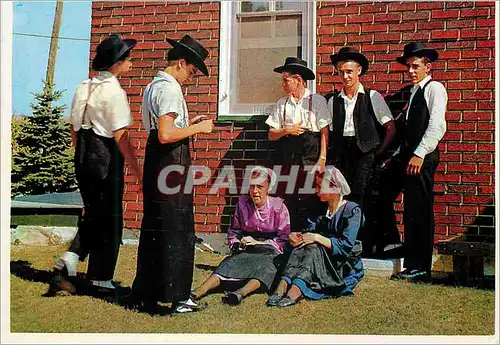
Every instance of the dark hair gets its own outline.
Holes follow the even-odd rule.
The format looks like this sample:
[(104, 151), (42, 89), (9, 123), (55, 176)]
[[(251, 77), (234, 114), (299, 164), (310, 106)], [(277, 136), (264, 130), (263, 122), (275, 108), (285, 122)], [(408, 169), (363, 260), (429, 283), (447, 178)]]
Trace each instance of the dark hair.
[(130, 55), (130, 53), (132, 49), (129, 50), (120, 57), (117, 61), (117, 62), (119, 61), (123, 61), (129, 57)]
[(353, 59), (346, 59), (344, 60), (339, 60), (334, 66), (338, 75), (340, 73), (340, 69), (338, 67), (339, 64), (342, 63), (354, 62), (355, 63), (360, 67), (363, 72), (363, 68), (359, 62)]
[(184, 57), (180, 56), (182, 55), (182, 52), (179, 50), (181, 49), (173, 48), (169, 50), (167, 56), (167, 61), (171, 61), (178, 60)]
[[(422, 59), (423, 64), (425, 65), (431, 63), (431, 61), (428, 57), (424, 56), (416, 56), (415, 54), (415, 57)], [(407, 63), (405, 63), (406, 68), (411, 66)], [(409, 56), (408, 58), (410, 58)]]
[(181, 59), (184, 59), (187, 63), (192, 64), (194, 63), (187, 57), (188, 55), (187, 53), (186, 55), (182, 48), (177, 47), (169, 50), (167, 54), (167, 61), (173, 61)]

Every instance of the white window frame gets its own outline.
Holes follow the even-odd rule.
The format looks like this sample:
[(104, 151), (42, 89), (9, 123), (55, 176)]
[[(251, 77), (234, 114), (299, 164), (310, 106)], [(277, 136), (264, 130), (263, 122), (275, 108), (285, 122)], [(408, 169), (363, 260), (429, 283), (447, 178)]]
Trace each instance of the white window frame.
[[(235, 50), (236, 39), (233, 38), (237, 27), (237, 17), (239, 2), (229, 1), (221, 1), (220, 14), (220, 35), (219, 58), (219, 88), (218, 115), (225, 117), (235, 117), (261, 115), (266, 115), (270, 114), (275, 103), (269, 104), (259, 104), (244, 106), (239, 106), (245, 110), (237, 113), (230, 113), (230, 98), (228, 93), (231, 88), (231, 83), (235, 81), (231, 79), (231, 61), (234, 61), (233, 54)], [(302, 2), (302, 57), (307, 63), (309, 68), (316, 74), (316, 3), (313, 1)], [(308, 81), (308, 87), (313, 94), (316, 90), (316, 81)], [(273, 8), (274, 3), (270, 2), (270, 9)], [(255, 13), (259, 15), (263, 15), (260, 11)], [(271, 76), (272, 71), (269, 72)]]

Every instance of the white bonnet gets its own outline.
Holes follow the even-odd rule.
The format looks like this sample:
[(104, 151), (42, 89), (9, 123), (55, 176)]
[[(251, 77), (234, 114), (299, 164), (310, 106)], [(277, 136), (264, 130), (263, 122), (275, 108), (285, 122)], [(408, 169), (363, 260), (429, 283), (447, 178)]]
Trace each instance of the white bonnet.
[[(337, 193), (343, 196), (350, 194), (351, 190), (345, 178), (339, 170), (333, 166), (327, 166), (325, 171), (324, 176), (323, 182), (321, 187), (322, 191), (328, 191), (328, 193), (337, 194)], [(325, 184), (328, 183), (328, 185)]]
[(272, 169), (267, 168), (263, 166), (254, 166), (256, 167), (252, 168), (250, 176), (251, 176), (255, 173), (259, 173), (259, 178), (264, 178), (264, 176), (267, 180), (268, 176), (270, 180), (269, 187), (270, 191), (273, 188), (276, 183), (277, 179), (277, 177), (275, 173)]

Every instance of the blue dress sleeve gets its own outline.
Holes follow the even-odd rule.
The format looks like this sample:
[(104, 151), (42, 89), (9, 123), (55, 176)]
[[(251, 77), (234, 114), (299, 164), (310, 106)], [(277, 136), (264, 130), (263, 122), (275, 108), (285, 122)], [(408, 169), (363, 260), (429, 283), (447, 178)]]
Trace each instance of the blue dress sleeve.
[(360, 208), (357, 204), (349, 203), (353, 205), (346, 205), (346, 209), (342, 210), (343, 209), (338, 210), (336, 215), (332, 219), (330, 223), (330, 227), (336, 227), (332, 229), (334, 234), (330, 239), (332, 247), (332, 254), (346, 257), (350, 254), (355, 244), (357, 235), (363, 221), (363, 216)]

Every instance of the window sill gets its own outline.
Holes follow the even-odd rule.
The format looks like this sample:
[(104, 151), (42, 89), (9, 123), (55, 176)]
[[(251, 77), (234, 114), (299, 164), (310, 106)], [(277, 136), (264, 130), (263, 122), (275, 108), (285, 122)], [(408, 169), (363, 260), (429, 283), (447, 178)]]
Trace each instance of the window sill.
[(264, 115), (261, 114), (257, 115), (218, 115), (216, 121), (246, 121), (261, 120), (266, 118), (270, 115)]

